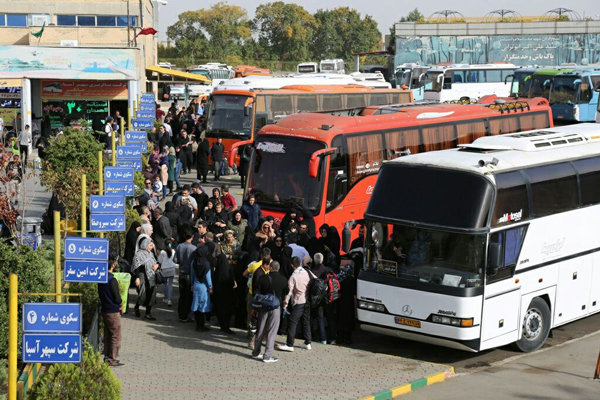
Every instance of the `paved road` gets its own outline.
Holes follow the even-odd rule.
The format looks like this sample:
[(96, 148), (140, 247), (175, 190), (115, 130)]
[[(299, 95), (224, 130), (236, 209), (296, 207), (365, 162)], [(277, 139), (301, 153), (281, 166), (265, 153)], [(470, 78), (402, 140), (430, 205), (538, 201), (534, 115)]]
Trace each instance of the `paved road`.
[(423, 388), (407, 396), (407, 400), (431, 399), (462, 400), (466, 398), (503, 400), (516, 399), (559, 399), (588, 400), (600, 398), (600, 381), (594, 381), (593, 376), (600, 346), (600, 330), (582, 338), (574, 339), (555, 346), (549, 346), (535, 353), (515, 356), (484, 370), (470, 374), (459, 374), (441, 384)]
[[(245, 398), (290, 399), (355, 399), (436, 373), (449, 372), (449, 367), (400, 357), (337, 346), (314, 344), (311, 351), (299, 349), (292, 353), (275, 352), (280, 361), (271, 365), (250, 359), (250, 351), (246, 346), (245, 332), (236, 329), (236, 336), (224, 335), (214, 325), (209, 332), (203, 333), (196, 332), (192, 323), (183, 324), (178, 321), (175, 303), (171, 309), (159, 301), (158, 309), (152, 311), (157, 320), (152, 322), (136, 317), (130, 312), (123, 319), (123, 339), (120, 360), (127, 365), (113, 369), (123, 386), (123, 399), (166, 399), (217, 398), (224, 399)], [(279, 337), (277, 341), (283, 343), (283, 337)]]

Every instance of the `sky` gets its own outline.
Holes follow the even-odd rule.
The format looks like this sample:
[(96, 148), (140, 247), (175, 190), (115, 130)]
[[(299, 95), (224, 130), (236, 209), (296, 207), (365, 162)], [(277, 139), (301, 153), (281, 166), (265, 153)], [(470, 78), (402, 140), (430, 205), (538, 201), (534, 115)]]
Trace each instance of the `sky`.
[[(579, 15), (600, 20), (600, 1), (596, 0), (531, 0), (524, 2), (520, 0), (505, 0), (501, 2), (491, 2), (479, 0), (455, 0), (451, 2), (443, 2), (439, 0), (421, 0), (417, 1), (385, 0), (366, 1), (362, 0), (304, 0), (302, 1), (287, 1), (285, 2), (301, 4), (307, 11), (313, 13), (319, 9), (330, 9), (342, 6), (347, 6), (355, 9), (363, 15), (371, 15), (377, 22), (380, 30), (384, 35), (388, 33), (391, 26), (403, 16), (407, 15), (413, 8), (418, 8), (421, 13), (427, 17), (438, 11), (447, 9), (460, 12), (466, 17), (474, 17), (485, 16), (488, 12), (499, 9), (513, 10), (524, 16), (530, 16), (543, 15), (546, 11), (560, 7), (575, 10)], [(159, 7), (159, 28), (154, 27), (159, 31), (159, 41), (165, 41), (167, 27), (177, 21), (178, 14), (185, 11), (211, 7), (219, 1), (210, 0), (168, 0), (168, 5)], [(250, 19), (254, 16), (255, 8), (261, 4), (272, 2), (272, 0), (228, 0), (229, 4), (240, 6), (247, 9)]]

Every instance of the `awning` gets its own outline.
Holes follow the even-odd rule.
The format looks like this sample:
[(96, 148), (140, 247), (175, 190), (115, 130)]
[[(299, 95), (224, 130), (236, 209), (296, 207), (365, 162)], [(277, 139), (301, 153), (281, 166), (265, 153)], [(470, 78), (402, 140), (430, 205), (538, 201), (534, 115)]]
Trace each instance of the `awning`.
[(146, 77), (149, 81), (168, 82), (182, 82), (184, 83), (192, 81), (193, 82), (202, 82), (207, 84), (211, 84), (211, 80), (207, 78), (203, 75), (190, 73), (162, 67), (156, 66), (151, 66), (146, 68)]

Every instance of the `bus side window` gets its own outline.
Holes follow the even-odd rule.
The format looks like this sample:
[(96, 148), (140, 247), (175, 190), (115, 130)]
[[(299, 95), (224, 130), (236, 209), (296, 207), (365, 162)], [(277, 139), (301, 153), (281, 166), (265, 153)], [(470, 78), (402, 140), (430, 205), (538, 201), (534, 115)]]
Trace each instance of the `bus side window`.
[(338, 136), (333, 139), (332, 146), (338, 148), (330, 157), (329, 175), (328, 180), (326, 208), (327, 206), (327, 212), (335, 207), (344, 199), (348, 189), (347, 160), (347, 155), (344, 148), (342, 137)]
[(421, 130), (425, 151), (431, 151), (447, 149), (456, 147), (456, 135), (454, 127), (454, 124), (449, 123), (445, 124), (428, 126), (423, 126)]
[(502, 116), (495, 118), (490, 118), (489, 122), (490, 130), (490, 135), (494, 135), (517, 132), (519, 127), (518, 122), (519, 124), (518, 116)]
[(318, 110), (317, 97), (316, 95), (296, 95), (296, 112), (309, 111), (309, 112), (313, 111)]
[(467, 121), (469, 122), (460, 123), (456, 125), (457, 129), (457, 140), (458, 144), (469, 144), (474, 140), (480, 137), (485, 136), (486, 131), (485, 122), (482, 120)]
[(490, 243), (499, 243), (502, 248), (502, 261), (496, 273), (488, 276), (487, 284), (488, 284), (512, 277), (517, 263), (526, 231), (526, 226), (521, 226), (494, 233), (490, 239)]
[(389, 151), (386, 158), (389, 160), (396, 158), (403, 155), (414, 154), (419, 152), (420, 137), (418, 128), (413, 129), (404, 129), (399, 131), (385, 132), (385, 148)]
[(377, 173), (382, 164), (383, 156), (383, 146), (381, 133), (371, 133), (361, 135), (351, 136), (347, 138), (347, 144), (349, 161), (348, 184), (351, 186), (364, 177)]
[(343, 108), (342, 105), (342, 95), (340, 94), (329, 94), (323, 96), (322, 110), (324, 111), (339, 110)]
[(549, 121), (548, 114), (544, 112), (540, 112), (538, 113), (525, 114), (519, 115), (520, 131), (530, 130), (537, 129), (541, 129), (549, 127)]
[(345, 97), (347, 97), (347, 103), (346, 107), (349, 108), (356, 108), (365, 107), (366, 104), (365, 99), (365, 95), (363, 94), (349, 94)]
[(532, 202), (532, 209), (535, 217), (541, 217), (574, 209), (578, 206), (578, 195), (577, 178), (572, 166), (569, 162), (549, 165), (524, 169), (524, 172), (529, 178), (531, 184)]
[(576, 161), (575, 160), (574, 165), (578, 172), (581, 192), (581, 202), (582, 206), (586, 206), (600, 204), (600, 156)]

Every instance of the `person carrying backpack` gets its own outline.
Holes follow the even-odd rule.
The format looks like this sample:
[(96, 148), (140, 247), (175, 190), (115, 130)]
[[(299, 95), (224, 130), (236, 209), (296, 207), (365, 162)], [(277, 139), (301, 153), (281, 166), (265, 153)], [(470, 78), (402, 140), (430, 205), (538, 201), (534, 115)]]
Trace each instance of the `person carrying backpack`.
[(322, 253), (315, 253), (311, 270), (315, 277), (312, 283), (311, 292), (311, 306), (316, 316), (317, 323), (319, 330), (321, 344), (336, 344), (336, 336), (337, 300), (340, 296), (340, 284), (333, 270), (323, 264), (324, 257)]

